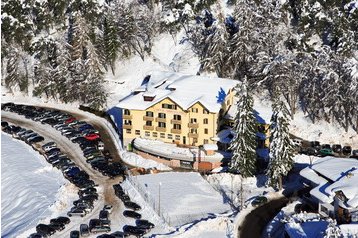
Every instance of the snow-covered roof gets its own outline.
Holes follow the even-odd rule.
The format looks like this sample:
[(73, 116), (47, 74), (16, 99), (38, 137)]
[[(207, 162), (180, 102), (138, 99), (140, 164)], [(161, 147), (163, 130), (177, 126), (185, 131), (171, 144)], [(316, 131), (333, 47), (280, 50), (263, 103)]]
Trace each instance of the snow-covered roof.
[(214, 151), (218, 150), (218, 146), (215, 144), (204, 144), (203, 147), (204, 150), (208, 151), (209, 150), (213, 150)]
[[(354, 159), (340, 158), (330, 157), (326, 157), (318, 160), (314, 162), (311, 168), (306, 168), (301, 171), (300, 175), (308, 179), (318, 185), (318, 186), (311, 190), (310, 194), (318, 199), (323, 202), (332, 203), (335, 192), (342, 191), (348, 200), (346, 204), (349, 207), (358, 207), (358, 191), (357, 187), (358, 181), (358, 161)], [(327, 179), (332, 180), (328, 181)], [(321, 177), (324, 176), (325, 178)]]
[(290, 238), (306, 238), (317, 237), (321, 237), (322, 233), (324, 233), (327, 228), (329, 222), (325, 221), (306, 221), (308, 222), (298, 223), (292, 222), (285, 224), (285, 229), (288, 234)]
[[(176, 103), (184, 110), (186, 110), (199, 101), (205, 108), (211, 112), (220, 112), (222, 101), (217, 99), (222, 99), (223, 94), (228, 94), (229, 90), (233, 88), (237, 85), (238, 81), (228, 79), (207, 77), (183, 74), (174, 72), (162, 72), (156, 71), (149, 74), (150, 78), (148, 82), (135, 90), (136, 93), (122, 99), (116, 107), (135, 110), (144, 110), (161, 101), (166, 98), (168, 98)], [(152, 101), (144, 101), (143, 96), (155, 97)]]

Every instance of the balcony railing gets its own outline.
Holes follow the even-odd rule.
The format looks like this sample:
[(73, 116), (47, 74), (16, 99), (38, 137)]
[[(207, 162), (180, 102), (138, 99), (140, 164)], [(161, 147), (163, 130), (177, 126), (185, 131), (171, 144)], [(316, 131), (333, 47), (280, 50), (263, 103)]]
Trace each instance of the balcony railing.
[(153, 121), (154, 119), (154, 117), (147, 116), (143, 116), (143, 120), (146, 121)]
[(198, 123), (188, 123), (188, 127), (191, 128), (198, 128), (199, 127)]
[(176, 134), (181, 134), (181, 130), (179, 129), (171, 129), (171, 133)]
[(143, 129), (146, 130), (154, 130), (154, 126), (145, 126), (147, 125), (143, 126)]
[(154, 120), (157, 122), (166, 122), (166, 118), (160, 118), (158, 117)]
[(132, 119), (132, 115), (123, 115), (123, 119)]
[(166, 132), (166, 128), (164, 127), (156, 127), (156, 131), (162, 132)]
[(171, 122), (171, 124), (181, 124), (182, 122), (183, 121), (179, 120), (172, 119)]
[(189, 133), (188, 136), (190, 138), (198, 138), (198, 134), (194, 133)]
[(133, 127), (134, 126), (130, 125), (123, 124), (123, 129), (132, 129)]

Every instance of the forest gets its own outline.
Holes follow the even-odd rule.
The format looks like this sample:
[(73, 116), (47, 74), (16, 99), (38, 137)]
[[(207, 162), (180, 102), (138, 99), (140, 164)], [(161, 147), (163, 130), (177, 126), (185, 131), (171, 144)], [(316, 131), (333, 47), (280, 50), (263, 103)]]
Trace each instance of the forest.
[(219, 0), (130, 0), (126, 1), (116, 0), (96, 1), (92, 0), (5, 0), (1, 2), (2, 8), (1, 40), (2, 46), (2, 85), (12, 92), (19, 91), (38, 97), (44, 97), (57, 100), (65, 103), (77, 101), (94, 108), (105, 108), (108, 94), (104, 80), (107, 73), (114, 74), (117, 60), (129, 59), (133, 55), (139, 55), (144, 62), (151, 53), (151, 49), (156, 36), (165, 33), (174, 35), (184, 30), (185, 36), (180, 43), (190, 43), (201, 64), (198, 74), (214, 72), (219, 76), (248, 83), (248, 89), (254, 92), (267, 91), (273, 101), (279, 94), (287, 103), (290, 116), (294, 117), (296, 111), (301, 110), (314, 122), (321, 119), (331, 122), (337, 122), (347, 130), (351, 127), (358, 132), (358, 53), (357, 49), (358, 9), (357, 2), (342, 0), (271, 0), (226, 0), (225, 7), (232, 10), (232, 15), (225, 15)]

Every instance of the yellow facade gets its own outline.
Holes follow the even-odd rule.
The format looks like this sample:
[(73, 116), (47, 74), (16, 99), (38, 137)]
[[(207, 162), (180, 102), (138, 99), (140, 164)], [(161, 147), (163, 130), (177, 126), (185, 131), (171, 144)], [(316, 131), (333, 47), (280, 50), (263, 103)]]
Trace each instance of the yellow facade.
[[(216, 138), (219, 122), (219, 112), (210, 112), (198, 101), (189, 108), (185, 110), (182, 108), (175, 102), (169, 98), (166, 98), (145, 110), (139, 110), (123, 109), (123, 141), (125, 146), (135, 138), (139, 137), (151, 139), (157, 139), (165, 142), (172, 143), (197, 146), (205, 144), (214, 144), (217, 142), (211, 139)], [(230, 90), (223, 103), (220, 113), (224, 113), (230, 106), (233, 101), (234, 93)]]

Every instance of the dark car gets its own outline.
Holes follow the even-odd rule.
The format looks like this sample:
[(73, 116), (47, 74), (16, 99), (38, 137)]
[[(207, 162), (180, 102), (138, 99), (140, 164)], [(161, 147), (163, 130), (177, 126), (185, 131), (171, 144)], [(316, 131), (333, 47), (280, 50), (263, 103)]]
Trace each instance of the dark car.
[(150, 228), (151, 229), (155, 227), (153, 223), (152, 223), (147, 220), (142, 219), (138, 219), (137, 221), (136, 219), (136, 225), (139, 226), (146, 226)]
[(31, 234), (30, 234), (28, 238), (43, 238), (43, 236), (41, 234), (37, 233), (33, 233)]
[(344, 146), (342, 150), (342, 153), (345, 155), (351, 155), (352, 151), (352, 147), (350, 146)]
[(74, 201), (73, 200), (73, 205), (77, 206), (77, 204), (84, 204), (82, 203), (93, 205), (94, 200), (93, 202), (93, 200), (79, 199)]
[(80, 227), (80, 234), (82, 237), (86, 237), (90, 235), (90, 231), (88, 225), (86, 224), (81, 224)]
[(330, 149), (321, 149), (319, 152), (319, 156), (321, 157), (328, 156), (332, 156), (333, 155), (333, 151)]
[(341, 153), (342, 151), (342, 146), (339, 144), (334, 144), (332, 147), (333, 152), (337, 153)]
[(97, 236), (97, 238), (117, 238), (115, 236), (108, 234), (104, 234)]
[(5, 121), (1, 121), (1, 127), (4, 127), (9, 126), (8, 122)]
[(108, 211), (104, 210), (101, 210), (99, 214), (99, 219), (102, 220), (108, 220), (109, 215)]
[(130, 197), (127, 195), (125, 194), (119, 197), (122, 201), (123, 202), (130, 201)]
[(316, 141), (311, 141), (310, 143), (311, 147), (315, 148), (319, 148), (320, 146), (320, 142)]
[(110, 234), (116, 238), (121, 238), (130, 236), (130, 234), (124, 232), (118, 231), (112, 233)]
[(49, 236), (55, 233), (56, 231), (56, 230), (48, 225), (44, 224), (40, 224), (36, 226), (36, 232), (44, 236)]
[(62, 224), (69, 224), (70, 222), (70, 218), (62, 216), (60, 216), (58, 217), (50, 220), (51, 225), (52, 224), (59, 224), (57, 223)]
[(74, 230), (70, 232), (70, 238), (80, 238), (80, 232), (78, 230)]
[(135, 210), (139, 210), (142, 208), (137, 204), (133, 202), (127, 201), (125, 202), (124, 203), (125, 207), (128, 208)]
[(123, 213), (124, 216), (133, 218), (137, 219), (141, 219), (141, 214), (138, 213), (133, 211), (127, 210), (126, 209)]
[(134, 226), (127, 225), (123, 227), (123, 231), (132, 235), (137, 236), (135, 237), (140, 237), (144, 235), (147, 232), (144, 230)]
[(110, 232), (111, 230), (111, 229), (108, 225), (104, 225), (102, 221), (99, 219), (91, 219), (89, 223), (89, 228), (90, 232), (96, 233), (97, 232)]
[(331, 145), (329, 144), (322, 144), (321, 149), (331, 149)]
[(65, 225), (64, 224), (56, 223), (51, 223), (53, 224), (49, 224), (49, 226), (57, 231), (61, 231), (65, 229)]
[(40, 136), (35, 136), (37, 137), (33, 137), (29, 139), (28, 138), (28, 142), (29, 144), (36, 143), (44, 141), (44, 137)]

